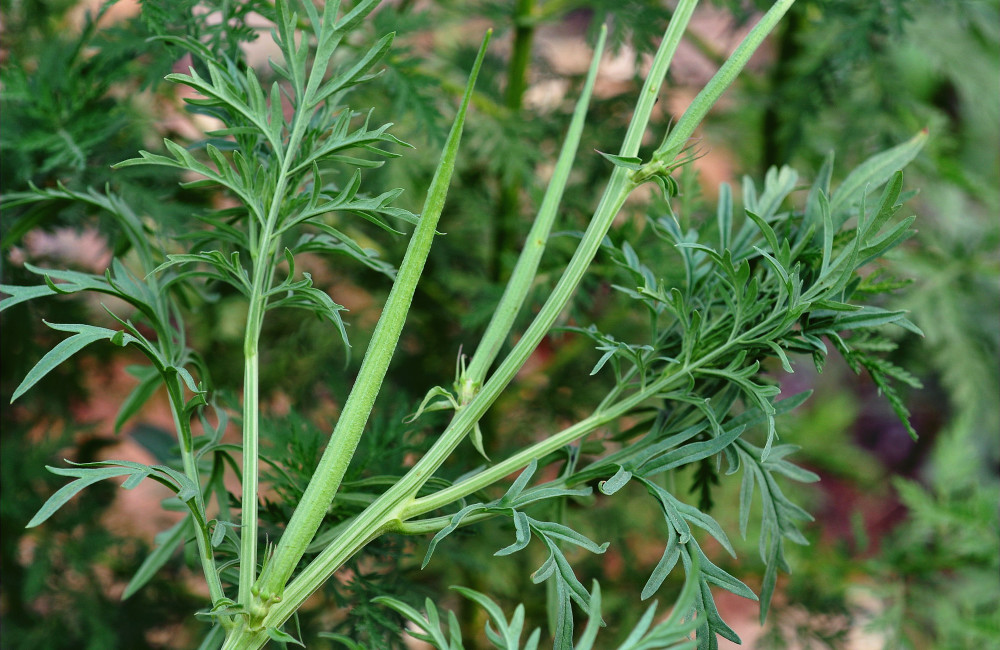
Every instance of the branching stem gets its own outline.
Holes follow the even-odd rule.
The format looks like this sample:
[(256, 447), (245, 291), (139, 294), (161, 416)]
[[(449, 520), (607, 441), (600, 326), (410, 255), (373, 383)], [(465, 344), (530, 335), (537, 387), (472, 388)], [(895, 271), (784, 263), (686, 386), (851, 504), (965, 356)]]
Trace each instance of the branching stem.
[[(195, 498), (197, 502), (197, 509), (201, 512), (205, 512), (204, 500), (200, 487), (200, 474), (195, 460), (190, 422), (184, 414), (183, 390), (180, 379), (175, 375), (172, 381), (166, 382), (175, 429), (178, 433), (180, 450), (184, 472), (199, 488)], [(216, 565), (212, 547), (207, 530), (203, 528), (204, 522), (194, 521), (192, 527), (194, 529), (200, 562), (208, 584), (210, 597), (213, 604), (225, 597)]]

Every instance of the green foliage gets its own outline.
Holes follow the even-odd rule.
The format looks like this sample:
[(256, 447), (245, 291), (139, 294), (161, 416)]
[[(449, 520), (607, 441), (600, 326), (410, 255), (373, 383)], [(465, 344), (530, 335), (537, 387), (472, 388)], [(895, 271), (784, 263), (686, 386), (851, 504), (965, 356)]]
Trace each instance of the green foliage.
[[(36, 68), (33, 74), (28, 72), (28, 52), (14, 51), (5, 73), (3, 108), (7, 125), (2, 142), (5, 154), (4, 182), (7, 187), (21, 185), (30, 180), (58, 175), (86, 176), (88, 163), (116, 152), (107, 150), (109, 144), (128, 137), (129, 115), (107, 95), (113, 83), (125, 81), (133, 73), (123, 53), (112, 52), (101, 42), (106, 36), (97, 30), (97, 23), (110, 5), (106, 5), (97, 16), (89, 17), (78, 37), (55, 37), (50, 47), (44, 48), (33, 63)], [(85, 49), (97, 46), (102, 55), (87, 58)], [(87, 123), (85, 117), (97, 118)]]
[[(594, 4), (595, 26), (612, 14), (612, 45), (629, 35), (641, 53), (666, 29), (635, 107), (605, 100), (596, 110), (615, 117), (594, 157), (586, 117), (606, 33), (603, 29), (547, 191), (529, 182), (564, 130), (558, 120), (532, 120), (523, 102), (534, 25), (558, 17), (563, 5), (523, 2), (483, 9), (514, 29), (512, 53), (505, 61), (479, 50), (466, 88), (452, 78), (473, 57), (460, 45), (448, 53), (463, 63), (420, 57), (414, 44), (393, 50), (391, 29), (428, 30), (438, 14), (364, 0), (341, 9), (340, 3), (145, 3), (139, 26), (156, 35), (149, 46), (190, 53), (193, 65), (166, 78), (197, 93), (184, 99), (190, 112), (215, 121), (202, 139), (186, 145), (177, 136), (114, 167), (135, 180), (155, 168), (182, 182), (169, 198), (185, 216), (176, 223), (147, 219), (142, 195), (126, 187), (96, 191), (86, 171), (101, 139), (18, 144), (31, 160), (4, 198), (5, 209), (23, 211), (13, 242), (62, 204), (100, 211), (110, 219), (117, 254), (104, 275), (25, 264), (37, 284), (3, 284), (2, 310), (22, 308), (36, 299), (91, 292), (120, 299), (104, 307), (112, 322), (46, 325), (71, 335), (40, 355), (10, 396), (21, 401), (59, 365), (106, 341), (148, 358), (113, 425), (121, 430), (164, 386), (176, 427), (177, 445), (155, 464), (84, 459), (50, 472), (76, 479), (53, 493), (27, 525), (55, 523), (81, 489), (117, 477), (128, 490), (150, 477), (175, 493), (163, 506), (185, 511), (131, 576), (123, 596), (140, 599), (172, 565), (178, 549), (207, 579), (205, 648), (310, 643), (319, 634), (349, 647), (399, 647), (404, 618), (435, 648), (460, 648), (469, 626), (438, 593), (413, 606), (427, 590), (414, 584), (414, 535), (430, 539), (422, 565), (449, 571), (447, 556), (482, 553), (540, 562), (529, 581), (546, 584), (548, 630), (530, 623), (530, 604), (502, 605), (478, 589), (454, 588), (488, 615), (484, 638), (498, 648), (536, 648), (551, 637), (554, 647), (716, 648), (719, 637), (740, 642), (715, 605), (715, 588), (759, 602), (762, 621), (793, 558), (785, 542), (804, 546), (810, 514), (786, 495), (786, 482), (811, 483), (820, 477), (787, 459), (799, 447), (781, 441), (776, 420), (801, 405), (810, 394), (783, 395), (781, 384), (803, 354), (821, 371), (832, 347), (857, 374), (865, 370), (911, 435), (905, 388), (921, 384), (895, 357), (895, 334), (923, 334), (887, 296), (903, 285), (878, 267), (912, 235), (913, 218), (896, 216), (907, 195), (900, 172), (925, 145), (926, 131), (865, 161), (835, 184), (832, 155), (805, 189), (791, 167), (770, 167), (761, 186), (744, 179), (739, 202), (723, 184), (712, 219), (704, 216), (687, 140), (792, 2), (776, 2), (653, 152), (641, 150), (658, 91), (696, 3), (681, 1), (669, 21), (656, 3)], [(662, 551), (639, 593), (616, 594), (616, 608), (672, 590), (679, 569), (686, 579), (668, 620), (653, 626), (656, 605), (597, 641), (603, 620), (601, 587), (586, 587), (587, 560), (603, 560), (610, 546), (588, 528), (595, 504), (624, 504), (626, 492), (648, 497)], [(554, 329), (560, 328), (604, 395), (589, 403), (577, 393), (568, 424), (536, 423), (538, 431), (512, 436), (485, 415), (529, 409), (508, 386)], [(267, 374), (278, 323), (297, 327), (305, 357), (335, 347), (365, 350), (359, 369), (325, 370), (333, 397), (295, 385), (296, 405), (283, 417), (266, 403), (299, 378)], [(230, 385), (210, 342), (198, 337), (196, 313), (228, 301), (247, 306), (234, 327), (244, 367), (241, 385)], [(317, 267), (386, 300), (373, 332), (350, 336), (345, 304)], [(728, 520), (757, 547), (764, 568), (759, 596), (708, 548), (717, 545), (736, 558)], [(434, 171), (403, 178), (384, 163), (400, 156), (408, 128), (444, 148)], [(900, 484), (921, 539), (930, 543), (953, 514), (911, 484)], [(486, 304), (461, 336), (487, 325), (469, 360), (459, 350), (452, 391), (445, 388), (459, 341), (445, 303)], [(253, 11), (274, 24), (273, 39), (281, 53), (265, 71), (246, 66), (240, 45), (257, 38), (248, 21)], [(76, 125), (104, 106), (113, 78), (63, 111), (23, 104), (24, 119), (58, 115)], [(651, 180), (660, 188), (641, 226), (611, 227), (634, 191)], [(457, 534), (487, 522), (506, 526), (514, 541), (503, 546)], [(534, 201), (541, 205), (517, 263), (518, 218)], [(541, 261), (557, 214), (587, 230), (557, 240)], [(317, 395), (338, 403), (333, 433), (316, 425)], [(572, 296), (603, 284), (613, 288), (603, 307)], [(439, 220), (462, 233), (432, 253)], [(435, 86), (463, 97), (449, 131), (439, 114), (454, 101)], [(26, 102), (35, 80), (23, 74), (11, 98)], [(334, 621), (306, 602), (316, 592), (322, 607), (348, 612)], [(318, 319), (304, 328), (280, 308), (306, 311)], [(411, 316), (426, 336), (399, 339)], [(990, 561), (978, 546), (961, 552), (962, 561)], [(242, 445), (226, 437), (231, 421), (242, 431)], [(545, 301), (522, 327), (528, 301)], [(467, 147), (458, 149), (470, 107)], [(599, 200), (580, 187), (607, 187)], [(98, 32), (91, 22), (78, 50)], [(481, 269), (502, 283), (485, 287)], [(416, 410), (421, 428), (401, 417)], [(479, 454), (460, 452), (467, 437)], [(222, 28), (204, 10), (221, 11)], [(599, 274), (584, 279), (594, 257)]]
[[(98, 483), (87, 490), (86, 498), (76, 499), (61, 509), (58, 516), (25, 536), (4, 534), (2, 544), (5, 602), (3, 648), (119, 648), (146, 647), (151, 625), (171, 625), (177, 634), (184, 634), (189, 613), (201, 603), (201, 598), (178, 586), (179, 572), (169, 569), (152, 578), (141, 593), (123, 603), (111, 585), (128, 580), (140, 567), (147, 546), (136, 539), (123, 546), (120, 534), (106, 525), (116, 491), (114, 484)], [(4, 498), (0, 512), (3, 524), (9, 531), (23, 526), (57, 488), (62, 479), (50, 473), (38, 474), (38, 469), (69, 454), (84, 460), (103, 453), (115, 440), (94, 435), (93, 431), (61, 430), (40, 441), (24, 425), (9, 418), (5, 422), (0, 452), (2, 481), (6, 494), (16, 487), (18, 498)], [(61, 426), (50, 419), (52, 427)]]
[[(1000, 590), (990, 577), (1000, 569), (1000, 562), (995, 543), (1000, 537), (995, 515), (997, 485), (995, 479), (986, 489), (951, 469), (954, 481), (938, 482), (928, 488), (900, 479), (893, 483), (901, 498), (912, 514), (910, 521), (895, 534), (888, 551), (874, 563), (873, 570), (888, 577), (877, 592), (888, 601), (889, 607), (878, 624), (887, 628), (898, 647), (912, 646), (929, 639), (939, 646), (968, 648), (992, 645), (1000, 636), (995, 607)], [(906, 584), (892, 577), (898, 572), (908, 576)], [(966, 453), (958, 452), (969, 465), (975, 461)], [(945, 441), (958, 449), (957, 439)]]
[(216, 0), (183, 0), (176, 2), (161, 0), (143, 0), (141, 20), (154, 35), (161, 37), (173, 37), (180, 33), (200, 43), (217, 57), (238, 61), (243, 59), (240, 45), (258, 40), (258, 29), (251, 25), (252, 14), (257, 14), (271, 21), (275, 20), (274, 5), (260, 0), (233, 3)]
[[(926, 124), (933, 135), (907, 180), (922, 188), (915, 202), (921, 216), (918, 236), (891, 253), (894, 270), (878, 281), (895, 282), (901, 277), (916, 280), (889, 302), (890, 309), (906, 308), (924, 316), (918, 321), (926, 337), (919, 346), (909, 341), (870, 341), (867, 346), (899, 346), (888, 352), (891, 368), (874, 367), (873, 380), (901, 366), (927, 387), (923, 391), (905, 390), (921, 440), (909, 453), (885, 451), (891, 446), (889, 430), (862, 431), (855, 423), (853, 437), (877, 437), (881, 459), (859, 453), (851, 434), (804, 453), (813, 469), (857, 482), (863, 489), (893, 500), (886, 488), (897, 471), (908, 476), (907, 508), (915, 504), (913, 482), (944, 511), (963, 509), (949, 494), (970, 502), (996, 502), (996, 468), (1000, 452), (995, 440), (1000, 384), (995, 361), (1000, 352), (995, 295), (998, 289), (996, 205), (1000, 205), (995, 183), (982, 181), (997, 176), (999, 160), (980, 144), (1000, 139), (997, 87), (985, 81), (998, 64), (1000, 33), (996, 4), (978, 3), (949, 6), (934, 2), (899, 3), (798, 3), (779, 33), (777, 65), (741, 88), (745, 99), (720, 128), (747, 145), (740, 159), (763, 166), (795, 157), (805, 161), (818, 160), (833, 145), (845, 153), (858, 149), (849, 142), (880, 142)], [(974, 603), (994, 598), (994, 586), (972, 581), (941, 595), (953, 572), (988, 573), (996, 558), (956, 558), (945, 548), (919, 542), (914, 529), (925, 515), (915, 512), (891, 534), (881, 530), (862, 501), (855, 515), (864, 516), (877, 552), (846, 540), (795, 558), (800, 571), (788, 582), (792, 598), (812, 612), (830, 612), (842, 621), (841, 636), (851, 627), (864, 627), (872, 614), (883, 623), (878, 632), (888, 647), (977, 647), (996, 644), (998, 636), (989, 625), (969, 624), (965, 640), (951, 622), (977, 620)], [(847, 422), (874, 410), (867, 394), (848, 395), (837, 387), (840, 374), (835, 367), (819, 399), (840, 402), (841, 413), (818, 406), (802, 426), (808, 429), (831, 417)], [(874, 615), (857, 606), (858, 581), (885, 587), (871, 590), (880, 601)], [(768, 643), (780, 648), (778, 624), (772, 622)], [(971, 527), (987, 539), (997, 539), (982, 528), (990, 517)], [(941, 478), (960, 466), (963, 480)], [(865, 34), (865, 22), (878, 27), (871, 38)]]
[[(689, 638), (698, 623), (693, 618), (683, 622), (681, 612), (687, 611), (695, 601), (697, 586), (693, 579), (688, 579), (670, 616), (652, 628), (656, 607), (655, 603), (648, 608), (629, 636), (618, 646), (618, 650), (683, 650), (695, 648), (696, 642)], [(522, 646), (520, 640), (524, 631), (525, 613), (523, 605), (518, 605), (509, 622), (498, 604), (484, 594), (463, 587), (452, 587), (460, 594), (473, 601), (487, 611), (490, 621), (485, 628), (486, 637), (493, 647), (505, 650), (534, 650), (539, 647), (540, 629), (535, 627)], [(441, 619), (436, 607), (429, 598), (425, 600), (425, 613), (421, 614), (414, 608), (396, 599), (381, 597), (377, 601), (399, 612), (420, 628), (423, 632), (410, 632), (411, 636), (427, 643), (439, 650), (459, 650), (463, 648), (461, 628), (453, 613), (449, 611), (447, 637), (441, 628)], [(595, 580), (587, 607), (589, 618), (587, 626), (577, 643), (573, 645), (571, 639), (565, 643), (581, 650), (591, 650), (601, 627), (601, 590)], [(697, 574), (697, 559), (694, 573)]]

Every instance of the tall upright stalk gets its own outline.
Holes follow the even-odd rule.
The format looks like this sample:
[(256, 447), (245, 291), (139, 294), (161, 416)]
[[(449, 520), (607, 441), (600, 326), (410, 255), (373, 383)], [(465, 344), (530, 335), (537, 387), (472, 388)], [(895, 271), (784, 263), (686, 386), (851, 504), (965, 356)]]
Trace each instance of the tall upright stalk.
[[(521, 119), (524, 95), (527, 88), (532, 49), (536, 27), (534, 22), (535, 0), (515, 0), (513, 19), (514, 28), (511, 54), (508, 60), (506, 80), (507, 84), (504, 93), (504, 105), (508, 113), (507, 118), (513, 121)], [(503, 265), (503, 256), (513, 248), (521, 206), (520, 195), (524, 179), (515, 177), (501, 180), (493, 222), (493, 234), (490, 259), (490, 277), (495, 281), (505, 281), (508, 272)]]
[(253, 275), (244, 343), (245, 368), (244, 379), (242, 469), (243, 473), (241, 508), (241, 559), (238, 603), (246, 607), (250, 606), (252, 587), (256, 579), (258, 530), (259, 404), (259, 342), (275, 268), (280, 235), (277, 230), (283, 203), (286, 199), (289, 173), (296, 159), (296, 154), (307, 125), (306, 115), (297, 111), (292, 122), (287, 146), (276, 149), (281, 161), (277, 184), (264, 222), (259, 232), (253, 227), (257, 246), (252, 252)]

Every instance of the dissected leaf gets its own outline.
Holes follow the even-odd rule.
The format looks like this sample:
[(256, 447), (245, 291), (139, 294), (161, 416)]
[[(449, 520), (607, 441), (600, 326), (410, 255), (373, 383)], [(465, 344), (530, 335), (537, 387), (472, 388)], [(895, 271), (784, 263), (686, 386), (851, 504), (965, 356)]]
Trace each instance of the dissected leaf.
[(131, 342), (137, 342), (136, 338), (121, 331), (112, 330), (105, 328), (82, 324), (64, 325), (45, 322), (51, 328), (61, 331), (74, 332), (73, 336), (60, 342), (41, 358), (25, 377), (14, 391), (11, 399), (11, 403), (27, 391), (56, 367), (88, 345), (101, 340), (108, 340), (120, 346), (124, 346)]

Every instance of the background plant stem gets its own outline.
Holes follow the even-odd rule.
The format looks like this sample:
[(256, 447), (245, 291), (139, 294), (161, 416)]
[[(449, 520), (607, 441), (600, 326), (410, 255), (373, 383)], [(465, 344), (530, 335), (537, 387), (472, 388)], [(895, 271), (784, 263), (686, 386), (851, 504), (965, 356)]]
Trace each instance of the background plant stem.
[[(799, 59), (800, 47), (797, 41), (803, 19), (804, 8), (800, 6), (789, 11), (782, 25), (780, 36), (777, 40), (777, 49), (776, 58), (767, 82), (770, 87), (771, 100), (765, 108), (761, 123), (761, 174), (773, 166), (782, 164), (790, 160), (797, 134), (789, 131), (789, 125), (781, 125), (780, 120), (781, 115), (780, 104), (786, 99), (780, 94), (788, 90), (785, 84), (792, 72), (792, 67)], [(801, 121), (790, 126), (797, 131), (801, 130)]]
[[(532, 14), (535, 6), (534, 0), (516, 0), (513, 17), (514, 31), (512, 50), (507, 69), (507, 84), (504, 95), (504, 104), (512, 119), (517, 119), (522, 110), (524, 93), (527, 87), (527, 74), (530, 63), (535, 27)], [(506, 279), (508, 272), (504, 267), (503, 257), (512, 249), (516, 237), (517, 223), (520, 212), (520, 192), (524, 180), (518, 177), (501, 179), (501, 187), (493, 222), (494, 229), (490, 263), (490, 277), (495, 283)]]

